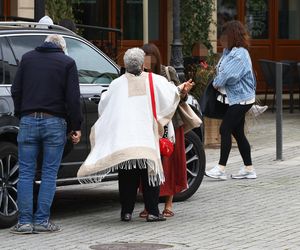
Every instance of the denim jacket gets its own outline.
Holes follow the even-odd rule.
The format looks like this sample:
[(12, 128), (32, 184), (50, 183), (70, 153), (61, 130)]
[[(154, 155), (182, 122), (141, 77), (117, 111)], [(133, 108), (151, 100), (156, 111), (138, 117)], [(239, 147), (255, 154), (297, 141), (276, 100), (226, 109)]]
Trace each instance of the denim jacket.
[(256, 82), (254, 75), (250, 56), (248, 52), (245, 48), (241, 47), (235, 47), (230, 50), (224, 48), (223, 54), (217, 65), (217, 74), (213, 82), (213, 86), (217, 88), (223, 88), (225, 89), (229, 104), (230, 105), (238, 104), (244, 101), (249, 101), (255, 98)]

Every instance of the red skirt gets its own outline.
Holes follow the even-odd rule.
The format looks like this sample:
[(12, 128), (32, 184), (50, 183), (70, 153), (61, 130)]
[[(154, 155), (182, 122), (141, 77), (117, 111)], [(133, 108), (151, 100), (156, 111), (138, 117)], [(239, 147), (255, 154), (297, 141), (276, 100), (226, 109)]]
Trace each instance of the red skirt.
[(164, 157), (162, 161), (165, 178), (165, 183), (160, 186), (160, 196), (167, 196), (174, 195), (186, 189), (187, 187), (187, 180), (186, 159), (185, 148), (184, 135), (184, 131), (183, 127), (180, 127), (175, 130), (175, 142), (174, 151), (172, 155), (168, 158)]

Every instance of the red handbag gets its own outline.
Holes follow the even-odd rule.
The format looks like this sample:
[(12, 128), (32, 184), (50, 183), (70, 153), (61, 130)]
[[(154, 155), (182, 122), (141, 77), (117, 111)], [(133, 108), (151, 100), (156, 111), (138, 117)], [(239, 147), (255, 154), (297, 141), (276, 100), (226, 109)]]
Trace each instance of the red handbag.
[[(172, 154), (174, 150), (174, 144), (166, 137), (164, 137), (159, 139), (160, 152), (162, 156), (166, 157), (170, 157)], [(156, 120), (157, 120), (156, 107), (154, 92), (153, 81), (152, 74), (150, 71), (149, 76), (149, 82), (151, 99), (153, 115), (155, 119)]]

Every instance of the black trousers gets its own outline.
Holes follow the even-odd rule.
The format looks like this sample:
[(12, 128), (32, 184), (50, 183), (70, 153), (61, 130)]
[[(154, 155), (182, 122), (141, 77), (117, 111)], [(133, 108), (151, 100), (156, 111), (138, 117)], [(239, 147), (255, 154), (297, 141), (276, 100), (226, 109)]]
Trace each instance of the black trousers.
[(246, 105), (240, 105), (238, 104), (230, 106), (229, 107), (224, 117), (220, 127), (221, 141), (221, 148), (219, 164), (225, 166), (226, 166), (230, 151), (231, 151), (232, 143), (231, 135), (233, 135), (237, 142), (238, 148), (243, 160), (245, 166), (252, 165), (251, 154), (251, 150), (250, 145), (245, 135), (244, 131), (245, 119), (245, 115), (252, 106), (252, 104)]
[(153, 215), (158, 216), (159, 212), (158, 206), (159, 200), (159, 186), (154, 187), (149, 185), (148, 180), (148, 174), (147, 169), (132, 169), (128, 170), (118, 169), (118, 175), (119, 191), (121, 207), (121, 216), (127, 213), (132, 213), (134, 209), (137, 193), (138, 187), (142, 184), (145, 207), (149, 214)]

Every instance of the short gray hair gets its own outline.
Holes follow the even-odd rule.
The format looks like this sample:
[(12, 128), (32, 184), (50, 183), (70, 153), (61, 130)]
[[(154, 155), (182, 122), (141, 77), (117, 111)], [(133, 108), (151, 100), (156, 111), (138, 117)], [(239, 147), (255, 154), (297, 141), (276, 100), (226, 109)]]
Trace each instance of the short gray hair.
[(129, 49), (125, 52), (123, 60), (124, 60), (124, 65), (128, 73), (137, 74), (141, 72), (143, 70), (142, 67), (142, 66), (144, 62), (145, 53), (142, 49), (138, 48), (133, 48)]
[(60, 35), (55, 34), (51, 34), (50, 36), (49, 34), (45, 40), (45, 42), (49, 42), (53, 43), (59, 47), (65, 52), (66, 50), (66, 42), (64, 38)]

